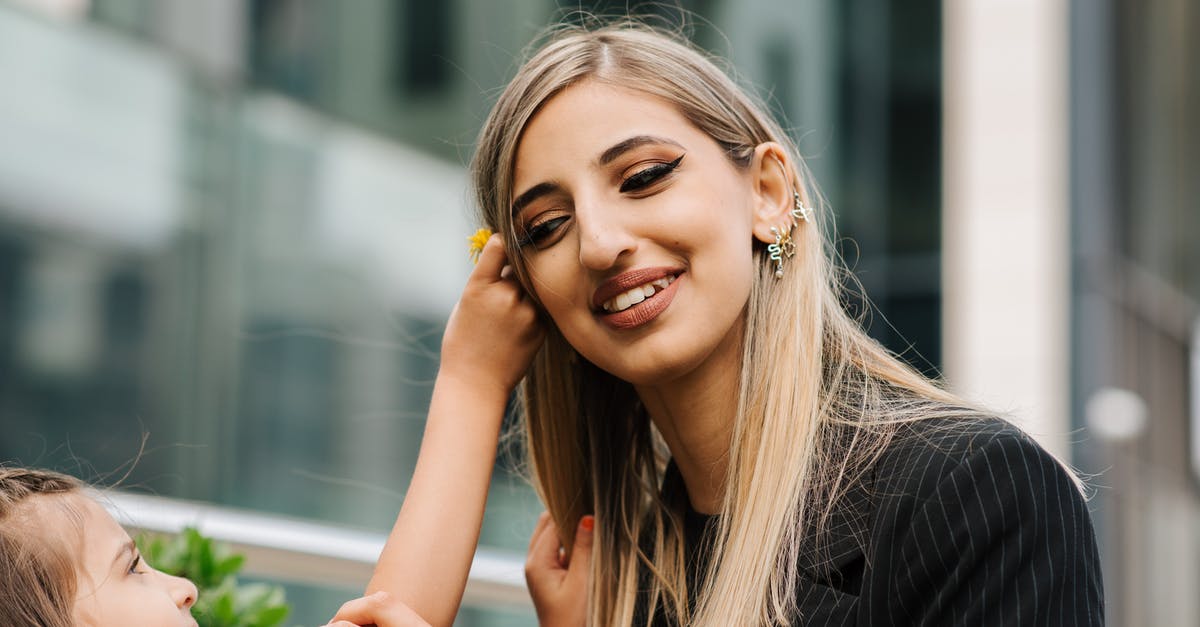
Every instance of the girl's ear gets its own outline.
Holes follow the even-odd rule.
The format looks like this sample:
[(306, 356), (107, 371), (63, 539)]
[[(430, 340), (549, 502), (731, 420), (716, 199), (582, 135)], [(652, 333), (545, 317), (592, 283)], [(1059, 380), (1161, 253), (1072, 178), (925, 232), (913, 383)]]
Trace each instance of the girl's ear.
[(794, 170), (790, 165), (790, 159), (782, 146), (775, 142), (766, 142), (756, 146), (750, 172), (754, 195), (752, 228), (755, 238), (764, 243), (774, 243), (776, 239), (775, 234), (770, 231), (772, 227), (786, 232), (794, 221), (790, 212), (793, 207), (793, 191), (796, 185), (792, 179)]

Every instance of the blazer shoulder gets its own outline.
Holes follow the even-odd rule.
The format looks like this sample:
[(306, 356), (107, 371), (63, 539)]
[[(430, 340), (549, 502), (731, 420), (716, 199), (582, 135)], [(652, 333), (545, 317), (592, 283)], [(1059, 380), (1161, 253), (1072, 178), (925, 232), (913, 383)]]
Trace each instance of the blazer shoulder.
[(1103, 624), (1103, 590), (1095, 538), (1085, 500), (1072, 473), (1021, 429), (996, 417), (927, 420), (906, 425), (888, 447), (876, 472), (877, 489), (869, 555), (873, 568), (864, 586), (877, 601), (865, 624), (890, 624), (887, 617), (902, 617), (902, 624), (1027, 624), (1094, 625)]
[(1070, 477), (1055, 458), (1020, 428), (996, 416), (965, 414), (961, 417), (935, 418), (907, 423), (900, 428), (876, 465), (876, 488), (883, 491), (882, 496), (893, 495), (921, 498), (931, 495), (952, 472), (961, 472), (963, 467), (987, 467), (996, 459), (1006, 460), (1008, 466), (1028, 467), (1028, 461), (1043, 467), (1050, 465), (1058, 468), (1064, 478)]

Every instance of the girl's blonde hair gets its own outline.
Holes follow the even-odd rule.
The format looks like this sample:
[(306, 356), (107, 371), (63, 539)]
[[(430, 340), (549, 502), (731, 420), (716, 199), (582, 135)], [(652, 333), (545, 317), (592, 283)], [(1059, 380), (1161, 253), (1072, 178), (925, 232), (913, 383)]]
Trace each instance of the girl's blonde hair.
[[(524, 432), (533, 482), (569, 548), (578, 519), (594, 512), (598, 520), (589, 603), (592, 625), (631, 625), (637, 604), (646, 608), (647, 621), (656, 608), (679, 624), (722, 625), (790, 624), (794, 619), (801, 539), (819, 537), (833, 506), (880, 454), (901, 422), (952, 413), (948, 404), (960, 402), (902, 363), (872, 339), (843, 310), (845, 275), (836, 264), (825, 213), (819, 205), (812, 219), (796, 224), (796, 256), (788, 261), (784, 278), (777, 279), (764, 247), (756, 242), (757, 272), (746, 309), (740, 388), (721, 514), (694, 607), (690, 607), (681, 527), (687, 499), (680, 486), (664, 490), (665, 451), (631, 386), (578, 357), (553, 328), (523, 383)], [(483, 222), (505, 236), (509, 251), (519, 251), (510, 213), (515, 156), (523, 131), (545, 102), (564, 89), (585, 80), (615, 85), (667, 101), (722, 148), (736, 168), (749, 167), (756, 147), (767, 141), (783, 145), (794, 168), (789, 175), (807, 205), (813, 204), (807, 173), (790, 139), (759, 104), (708, 58), (678, 36), (629, 21), (597, 27), (560, 26), (520, 70), (500, 96), (484, 126), (471, 169)], [(531, 295), (531, 281), (518, 254), (513, 267)]]
[[(76, 561), (72, 557), (72, 548), (79, 549), (65, 538), (47, 537), (38, 521), (30, 518), (37, 511), (29, 506), (34, 497), (80, 493), (83, 484), (73, 477), (50, 471), (0, 466), (0, 625), (28, 625), (42, 627), (70, 627), (77, 585)], [(76, 522), (80, 517), (65, 500), (61, 504)]]

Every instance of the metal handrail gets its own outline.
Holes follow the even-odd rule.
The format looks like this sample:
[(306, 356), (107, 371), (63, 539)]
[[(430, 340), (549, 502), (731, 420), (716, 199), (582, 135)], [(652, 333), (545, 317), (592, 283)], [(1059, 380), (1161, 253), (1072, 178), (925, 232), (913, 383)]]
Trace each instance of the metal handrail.
[[(367, 583), (386, 540), (386, 534), (353, 529), (282, 516), (161, 497), (113, 492), (102, 495), (101, 500), (113, 515), (132, 532), (177, 533), (189, 526), (245, 555), (244, 574), (295, 583), (362, 590)], [(465, 605), (491, 607), (502, 605), (517, 609), (533, 608), (523, 577), (524, 556), (516, 552), (480, 546), (475, 553), (463, 599)]]

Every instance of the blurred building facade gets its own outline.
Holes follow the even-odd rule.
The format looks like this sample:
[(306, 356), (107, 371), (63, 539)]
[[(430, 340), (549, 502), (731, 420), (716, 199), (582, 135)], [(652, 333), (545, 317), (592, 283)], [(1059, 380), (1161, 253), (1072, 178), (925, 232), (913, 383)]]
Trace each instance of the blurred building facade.
[(1072, 64), (1071, 93), (1072, 354), (1073, 358), (1072, 405), (1078, 429), (1091, 428), (1096, 437), (1075, 444), (1077, 464), (1088, 472), (1098, 473), (1096, 505), (1105, 554), (1111, 625), (1198, 625), (1200, 619), (1200, 498), (1200, 245), (1200, 56), (1200, 5), (1183, 0), (1144, 3), (1075, 1), (1070, 26)]
[[(677, 3), (365, 0), (343, 3), (308, 0), (0, 0), (0, 321), (0, 459), (63, 468), (95, 480), (137, 461), (126, 483), (164, 494), (378, 529), (390, 526), (412, 470), (435, 369), (441, 328), (469, 268), (462, 243), (474, 223), (465, 169), (476, 133), (492, 101), (541, 27), (577, 8), (603, 14), (630, 7), (669, 24), (691, 11), (694, 40), (730, 60), (787, 123), (838, 219), (841, 249), (876, 307), (870, 331), (924, 372), (988, 380), (1001, 360), (982, 345), (966, 352), (982, 366), (957, 366), (968, 332), (942, 321), (964, 315), (951, 275), (962, 267), (950, 243), (967, 241), (948, 193), (958, 126), (943, 122), (943, 106), (961, 85), (942, 73), (966, 23), (936, 0), (682, 1)], [(1076, 466), (1099, 474), (1095, 501), (1109, 580), (1112, 625), (1199, 624), (1195, 595), (1155, 596), (1200, 584), (1200, 519), (1190, 438), (1196, 438), (1194, 368), (1199, 281), (1197, 196), (1197, 10), (1186, 0), (1154, 4), (1060, 0), (1057, 24), (1039, 41), (1060, 52), (1061, 125), (1061, 202), (1049, 202), (1065, 229), (1046, 259), (1062, 259), (1061, 303), (1018, 303), (1059, 331), (1061, 361), (1036, 365), (1061, 379), (1060, 433)], [(507, 468), (497, 475), (482, 541), (520, 552), (540, 506), (515, 473)], [(1149, 404), (1143, 428), (1124, 440), (1097, 437), (1085, 413), (1096, 391), (1129, 389)], [(299, 622), (323, 621), (348, 591), (296, 595)], [(532, 616), (467, 608), (462, 625), (528, 624)], [(967, 285), (993, 285), (968, 272)]]

